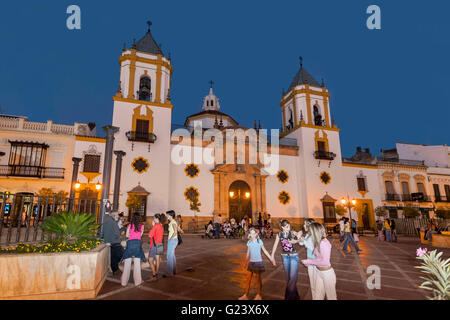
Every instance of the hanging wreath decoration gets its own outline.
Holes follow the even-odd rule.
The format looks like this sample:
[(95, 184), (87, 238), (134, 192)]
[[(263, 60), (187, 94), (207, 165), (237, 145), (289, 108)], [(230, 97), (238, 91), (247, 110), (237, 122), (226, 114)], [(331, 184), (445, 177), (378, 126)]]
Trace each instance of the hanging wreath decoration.
[(279, 181), (279, 182), (284, 183), (286, 183), (288, 181), (289, 177), (286, 171), (282, 170), (281, 170), (277, 173), (277, 177)]
[(188, 164), (190, 165), (186, 165), (185, 170), (186, 175), (192, 178), (197, 177), (200, 171), (197, 165), (193, 164)]
[(330, 174), (324, 171), (320, 175), (320, 179), (323, 184), (329, 184), (331, 180), (331, 178)]
[(278, 198), (281, 204), (285, 205), (290, 202), (290, 197), (289, 193), (285, 192), (287, 191), (282, 191), (281, 193), (280, 191)]
[(197, 200), (199, 196), (199, 190), (192, 186), (188, 188), (185, 191), (184, 195), (187, 201), (193, 202), (196, 198)]

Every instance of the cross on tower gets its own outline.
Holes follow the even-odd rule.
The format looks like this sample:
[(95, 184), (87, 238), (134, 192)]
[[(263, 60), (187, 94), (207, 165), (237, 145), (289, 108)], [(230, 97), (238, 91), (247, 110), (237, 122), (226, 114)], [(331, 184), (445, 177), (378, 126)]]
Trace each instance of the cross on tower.
[(150, 28), (152, 24), (152, 22), (151, 21), (147, 21), (148, 27), (148, 32), (150, 32)]
[(214, 88), (213, 87), (214, 82), (211, 80), (209, 81), (210, 87), (210, 88)]
[(301, 68), (303, 64), (303, 57), (301, 56), (299, 57), (300, 63)]

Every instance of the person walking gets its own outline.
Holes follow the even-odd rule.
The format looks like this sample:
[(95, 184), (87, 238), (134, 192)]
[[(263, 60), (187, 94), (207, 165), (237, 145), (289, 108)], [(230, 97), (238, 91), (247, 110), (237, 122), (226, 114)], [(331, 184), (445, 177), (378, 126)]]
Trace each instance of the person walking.
[(169, 222), (168, 225), (168, 229), (169, 235), (168, 233), (167, 252), (167, 257), (166, 274), (162, 277), (168, 277), (176, 274), (176, 261), (175, 250), (178, 244), (178, 233), (183, 231), (179, 228), (175, 219), (175, 211), (170, 210), (166, 212), (166, 216)]
[[(299, 239), (299, 245), (306, 247), (307, 251), (307, 259), (315, 259), (314, 250), (314, 245), (312, 236), (309, 228), (311, 224), (315, 222), (313, 218), (307, 218), (304, 222), (304, 229), (307, 234), (303, 237), (301, 232), (297, 235), (297, 239)], [(312, 296), (313, 297), (317, 296), (316, 295), (314, 283), (316, 277), (315, 274), (316, 269), (314, 265), (308, 265), (307, 267), (308, 271), (308, 275), (310, 280), (310, 285)]]
[(378, 219), (376, 226), (377, 224), (378, 237), (378, 241), (382, 241), (384, 240), (383, 229), (383, 223), (379, 220)]
[(391, 236), (393, 242), (397, 242), (398, 240), (396, 230), (396, 226), (395, 221), (396, 220), (392, 219), (390, 220)]
[(392, 242), (392, 238), (390, 222), (389, 218), (386, 218), (384, 224), (385, 231), (386, 237), (386, 241), (388, 242)]
[(118, 224), (110, 214), (117, 214), (117, 212), (105, 212), (104, 220), (103, 225), (103, 234), (100, 236), (103, 238), (106, 245), (110, 246), (110, 265), (113, 275), (119, 275), (123, 273), (119, 268), (119, 262), (121, 261), (124, 251), (124, 249), (121, 244), (120, 234), (120, 230)]
[(285, 291), (285, 300), (299, 300), (299, 296), (297, 288), (298, 268), (299, 262), (299, 258), (295, 248), (293, 244), (295, 235), (291, 232), (291, 228), (290, 224), (288, 220), (280, 220), (280, 228), (281, 230), (276, 236), (272, 251), (272, 260), (275, 260), (274, 257), (278, 244), (281, 243), (282, 254), (281, 252), (285, 272), (287, 279), (287, 283)]
[(308, 227), (314, 246), (314, 251), (315, 259), (307, 259), (300, 261), (306, 266), (314, 266), (315, 269), (314, 276), (312, 293), (314, 291), (313, 300), (322, 300), (326, 297), (327, 300), (337, 300), (336, 287), (336, 274), (330, 263), (331, 251), (332, 244), (327, 240), (325, 228), (320, 223), (314, 222)]
[(141, 261), (146, 262), (145, 254), (142, 249), (142, 243), (141, 238), (144, 231), (144, 224), (142, 224), (141, 215), (136, 211), (132, 216), (131, 222), (127, 228), (127, 232), (128, 238), (125, 251), (123, 255), (122, 260), (124, 260), (124, 270), (121, 279), (121, 286), (127, 286), (129, 280), (131, 269), (131, 264), (133, 261), (133, 276), (135, 285), (138, 286), (142, 284), (141, 265)]
[(341, 219), (339, 221), (340, 238), (340, 240), (341, 244), (344, 241), (345, 237), (345, 230), (344, 232), (345, 224), (345, 217), (341, 217)]
[(221, 215), (220, 213), (219, 215), (215, 217), (214, 221), (215, 229), (215, 238), (218, 239), (220, 238), (220, 231), (222, 222)]
[(162, 214), (155, 214), (154, 218), (152, 222), (152, 228), (148, 234), (149, 240), (149, 252), (148, 256), (149, 262), (152, 272), (153, 277), (158, 277), (159, 272), (161, 257), (164, 251), (163, 238), (164, 229), (161, 223), (162, 218)]
[(355, 249), (357, 254), (358, 254), (362, 251), (358, 246), (354, 240), (351, 233), (350, 223), (348, 218), (346, 217), (344, 217), (345, 221), (344, 226), (344, 245), (342, 249), (343, 251), (347, 251), (347, 246), (349, 242), (353, 245)]
[(249, 272), (248, 276), (246, 289), (244, 295), (239, 298), (239, 300), (248, 300), (248, 296), (250, 288), (253, 275), (255, 275), (257, 284), (257, 294), (254, 300), (262, 300), (261, 294), (262, 288), (262, 274), (265, 270), (264, 265), (262, 258), (261, 251), (263, 251), (266, 256), (269, 260), (275, 266), (275, 262), (272, 256), (268, 252), (265, 248), (263, 242), (260, 238), (255, 228), (250, 228), (247, 245), (247, 250), (246, 259), (247, 269)]

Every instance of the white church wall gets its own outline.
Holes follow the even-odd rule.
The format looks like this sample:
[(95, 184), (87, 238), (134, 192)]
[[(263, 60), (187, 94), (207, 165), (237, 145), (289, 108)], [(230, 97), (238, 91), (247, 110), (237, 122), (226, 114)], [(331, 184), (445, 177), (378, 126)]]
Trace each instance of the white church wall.
[[(134, 104), (125, 102), (115, 101), (114, 106), (113, 125), (119, 127), (120, 131), (115, 136), (114, 150), (120, 150), (126, 152), (123, 160), (119, 206), (120, 211), (128, 212), (125, 204), (128, 196), (127, 192), (134, 188), (139, 184), (150, 193), (147, 199), (147, 217), (160, 212), (164, 212), (168, 210), (169, 189), (170, 177), (170, 139), (171, 109), (162, 107), (148, 106), (153, 111), (153, 132), (157, 137), (156, 143), (135, 142), (129, 141), (125, 134), (131, 130), (133, 109), (140, 105), (138, 101)], [(145, 172), (141, 173), (135, 172), (132, 166), (132, 162), (141, 156), (149, 162), (149, 169)], [(115, 155), (113, 159), (110, 200), (112, 200), (115, 170)], [(150, 144), (150, 151), (147, 150)]]
[(87, 178), (80, 173), (84, 171), (84, 154), (91, 154), (100, 155), (100, 165), (99, 169), (100, 175), (95, 178), (91, 183), (95, 183), (98, 182), (102, 183), (102, 178), (104, 162), (104, 155), (105, 143), (103, 142), (91, 141), (85, 141), (77, 139), (75, 142), (74, 157), (80, 158), (82, 159), (79, 165), (78, 176), (78, 182), (84, 183), (88, 182)]

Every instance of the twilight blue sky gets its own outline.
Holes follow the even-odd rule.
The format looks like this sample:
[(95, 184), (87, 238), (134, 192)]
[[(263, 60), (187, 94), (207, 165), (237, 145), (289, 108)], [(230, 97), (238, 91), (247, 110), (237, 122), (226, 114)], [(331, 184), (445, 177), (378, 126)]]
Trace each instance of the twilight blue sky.
[[(378, 0), (280, 1), (193, 0), (189, 1), (124, 1), (38, 0), (0, 3), (0, 103), (3, 113), (26, 116), (32, 121), (45, 121), (51, 119), (58, 123), (96, 122), (99, 127), (112, 121), (112, 96), (117, 89), (119, 69), (118, 60), (124, 42), (130, 43), (146, 34), (146, 20), (153, 21), (152, 34), (166, 52), (171, 51), (174, 72), (172, 81), (173, 123), (182, 124), (187, 115), (200, 111), (203, 96), (208, 93), (208, 80), (215, 80), (215, 93), (220, 98), (222, 111), (231, 115), (243, 125), (252, 127), (254, 119), (261, 120), (265, 128), (280, 128), (281, 118), (279, 103), (282, 89), (288, 87), (298, 68), (300, 55), (304, 56), (304, 67), (319, 81), (322, 76), (331, 93), (331, 112), (341, 130), (341, 143), (344, 156), (351, 156), (356, 146), (369, 147), (376, 155), (381, 148), (392, 148), (396, 142), (442, 144), (450, 142), (448, 125), (450, 100), (449, 80), (450, 68), (450, 2), (440, 0), (422, 1), (410, 0), (382, 1)], [(66, 28), (66, 8), (71, 4), (80, 5), (82, 13), (82, 30), (72, 32)], [(371, 31), (366, 28), (366, 8), (372, 4), (380, 5), (382, 13), (382, 30)]]

